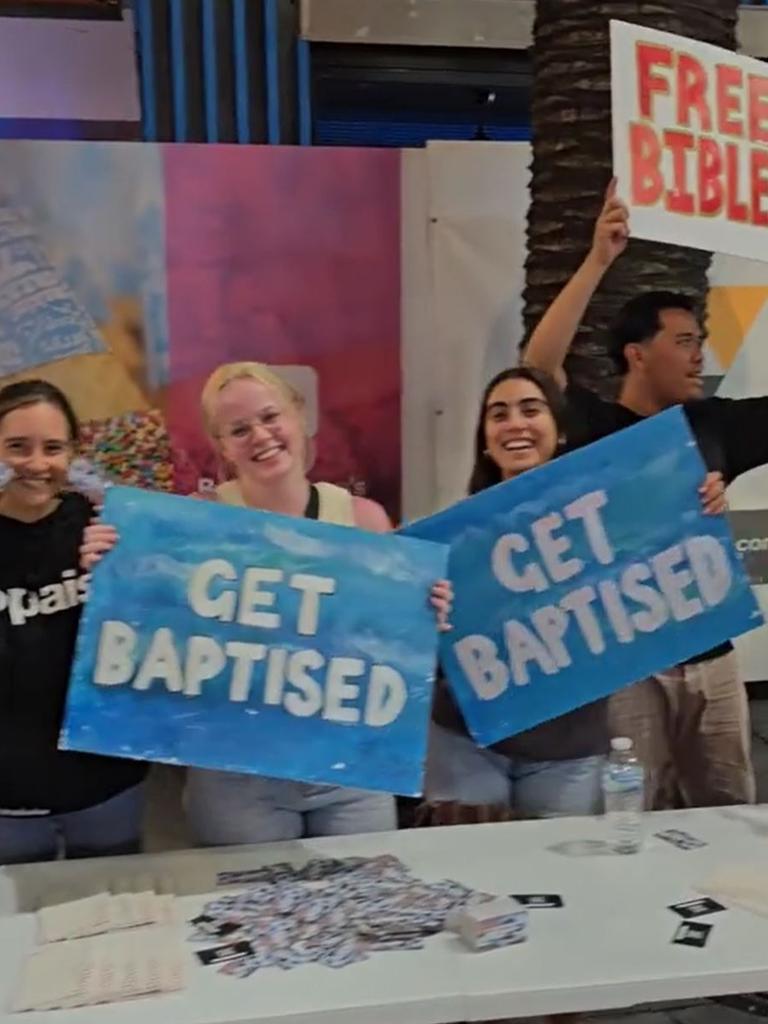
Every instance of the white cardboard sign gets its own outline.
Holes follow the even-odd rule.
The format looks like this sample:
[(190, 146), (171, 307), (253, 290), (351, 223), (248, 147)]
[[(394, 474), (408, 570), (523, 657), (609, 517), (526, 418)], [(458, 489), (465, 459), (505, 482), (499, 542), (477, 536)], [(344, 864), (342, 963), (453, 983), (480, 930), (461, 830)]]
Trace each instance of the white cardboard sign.
[(768, 70), (762, 62), (702, 42), (617, 21), (611, 21), (613, 156), (619, 194), (630, 206), (632, 234), (637, 237), (768, 261)]

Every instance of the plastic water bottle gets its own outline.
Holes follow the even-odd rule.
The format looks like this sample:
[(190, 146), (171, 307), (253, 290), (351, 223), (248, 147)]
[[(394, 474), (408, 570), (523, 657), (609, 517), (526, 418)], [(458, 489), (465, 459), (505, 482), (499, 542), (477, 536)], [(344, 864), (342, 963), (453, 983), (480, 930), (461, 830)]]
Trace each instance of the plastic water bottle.
[(611, 752), (603, 772), (603, 788), (605, 815), (611, 831), (611, 845), (615, 852), (624, 854), (637, 853), (642, 845), (642, 813), (644, 809), (644, 769), (634, 752), (632, 739), (625, 737), (618, 737), (611, 740)]

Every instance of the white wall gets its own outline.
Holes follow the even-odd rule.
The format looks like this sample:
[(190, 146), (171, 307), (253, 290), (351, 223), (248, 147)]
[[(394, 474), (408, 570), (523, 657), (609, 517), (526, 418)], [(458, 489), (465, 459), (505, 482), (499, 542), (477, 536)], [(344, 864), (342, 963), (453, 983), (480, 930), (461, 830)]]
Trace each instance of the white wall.
[(482, 143), (436, 143), (404, 155), (403, 220), (404, 513), (407, 519), (426, 514), (463, 497), (471, 465), (471, 445), (479, 397), (486, 382), (499, 370), (515, 362), (522, 331), (521, 317), (529, 152), (528, 144)]

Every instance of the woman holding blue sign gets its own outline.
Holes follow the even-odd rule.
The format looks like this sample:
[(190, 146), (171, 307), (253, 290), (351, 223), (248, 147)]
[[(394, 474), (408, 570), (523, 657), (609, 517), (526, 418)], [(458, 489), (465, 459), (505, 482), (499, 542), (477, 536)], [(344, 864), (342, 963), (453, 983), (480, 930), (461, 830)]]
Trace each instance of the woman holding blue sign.
[[(524, 816), (537, 817), (598, 813), (601, 806), (601, 770), (609, 745), (606, 700), (600, 700), (484, 749), (477, 746), (467, 733), (462, 717), (442, 679), (435, 701), (425, 788), (428, 802), (454, 801), (463, 804), (508, 808)], [(511, 368), (497, 375), (488, 385), (483, 396), (475, 439), (475, 461), (468, 489), (471, 495), (549, 461), (564, 447), (566, 411), (561, 392), (554, 381), (545, 374), (526, 368)]]
[[(464, 722), (445, 685), (441, 683), (434, 709), (434, 720), (426, 782), (426, 797), (432, 803), (449, 802), (502, 809), (533, 817), (596, 813), (601, 807), (601, 768), (609, 744), (607, 699), (599, 700), (493, 744), (489, 749), (479, 748), (469, 737)], [(551, 461), (565, 445), (566, 406), (560, 389), (552, 378), (537, 369), (522, 367), (503, 371), (490, 382), (483, 395), (475, 439), (475, 462), (468, 491), (473, 494)], [(701, 493), (705, 512), (716, 513), (723, 510), (723, 500), (716, 480), (707, 479)]]
[[(327, 483), (311, 484), (306, 477), (307, 438), (302, 397), (269, 368), (257, 363), (238, 363), (221, 366), (207, 381), (202, 394), (202, 412), (209, 436), (232, 476), (209, 497), (224, 503), (380, 532), (393, 528), (382, 506)], [(192, 827), (203, 845), (228, 845), (396, 829), (395, 801), (391, 795), (325, 785), (304, 784), (286, 780), (190, 768), (186, 794), (186, 808)], [(84, 563), (89, 566), (116, 542), (115, 531), (108, 526), (95, 525), (89, 529), (83, 549)], [(431, 600), (443, 625), (451, 604), (450, 584), (441, 580), (433, 586)]]
[(56, 387), (40, 379), (14, 383), (0, 390), (0, 692), (0, 864), (72, 857), (135, 853), (139, 851), (145, 765), (138, 762), (57, 750), (57, 744), (82, 606), (87, 592), (87, 580), (79, 571), (79, 547), (94, 510), (88, 498), (72, 490), (72, 461), (77, 442), (78, 424), (70, 403)]

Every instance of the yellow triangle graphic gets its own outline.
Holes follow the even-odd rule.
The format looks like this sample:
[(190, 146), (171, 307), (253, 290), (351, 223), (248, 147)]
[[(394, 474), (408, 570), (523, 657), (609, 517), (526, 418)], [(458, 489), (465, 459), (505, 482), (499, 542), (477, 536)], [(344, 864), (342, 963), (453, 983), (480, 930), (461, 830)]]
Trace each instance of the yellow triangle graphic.
[(708, 299), (708, 339), (723, 370), (727, 372), (736, 357), (745, 338), (768, 299), (768, 285), (746, 286), (715, 286), (710, 289)]

